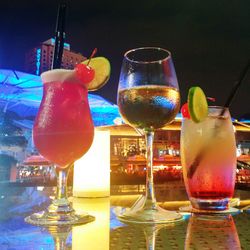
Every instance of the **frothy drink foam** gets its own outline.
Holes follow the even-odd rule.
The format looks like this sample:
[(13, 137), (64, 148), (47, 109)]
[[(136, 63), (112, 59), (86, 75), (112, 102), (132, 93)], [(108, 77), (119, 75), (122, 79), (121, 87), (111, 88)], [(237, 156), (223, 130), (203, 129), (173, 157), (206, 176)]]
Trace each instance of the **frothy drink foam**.
[(54, 69), (54, 70), (47, 71), (41, 74), (41, 78), (43, 83), (55, 82), (59, 82), (63, 83), (64, 82), (81, 83), (81, 82), (77, 77), (75, 71), (75, 70), (58, 69)]

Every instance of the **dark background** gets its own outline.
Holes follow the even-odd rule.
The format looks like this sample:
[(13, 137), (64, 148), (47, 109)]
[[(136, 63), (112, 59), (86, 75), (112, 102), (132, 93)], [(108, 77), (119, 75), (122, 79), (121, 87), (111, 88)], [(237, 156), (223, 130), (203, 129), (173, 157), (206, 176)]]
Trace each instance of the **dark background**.
[[(74, 51), (81, 53), (85, 56), (89, 56), (94, 47), (98, 47), (98, 54), (110, 58), (112, 69), (111, 78), (107, 85), (96, 93), (99, 94), (111, 101), (116, 103), (116, 96), (119, 73), (124, 52), (129, 49), (142, 46), (158, 46), (166, 48), (172, 52), (174, 62), (181, 92), (182, 102), (186, 102), (187, 91), (190, 86), (198, 85), (203, 88), (207, 96), (216, 97), (216, 104), (223, 105), (232, 87), (250, 56), (250, 0), (233, 1), (227, 0), (212, 1), (184, 0), (177, 1), (159, 0), (128, 0), (124, 1), (72, 0), (69, 4), (66, 29), (66, 40)], [(24, 1), (12, 0), (1, 2), (0, 7), (0, 68), (23, 70), (24, 66), (24, 56), (26, 51), (44, 41), (54, 36), (57, 9), (59, 1), (50, 0), (30, 0)], [(240, 89), (231, 107), (232, 116), (239, 118), (250, 111), (250, 72)]]

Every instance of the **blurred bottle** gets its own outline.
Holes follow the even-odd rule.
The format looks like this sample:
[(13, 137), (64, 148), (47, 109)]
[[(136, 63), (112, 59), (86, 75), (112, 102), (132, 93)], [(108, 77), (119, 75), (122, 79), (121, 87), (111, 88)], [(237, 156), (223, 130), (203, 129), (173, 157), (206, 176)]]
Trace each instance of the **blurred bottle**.
[(209, 215), (197, 215), (193, 214), (190, 218), (187, 230), (186, 238), (185, 243), (185, 250), (206, 249), (229, 249), (236, 250), (241, 249), (240, 243), (236, 227), (234, 223), (233, 217), (230, 215), (217, 216), (215, 215), (207, 216)]

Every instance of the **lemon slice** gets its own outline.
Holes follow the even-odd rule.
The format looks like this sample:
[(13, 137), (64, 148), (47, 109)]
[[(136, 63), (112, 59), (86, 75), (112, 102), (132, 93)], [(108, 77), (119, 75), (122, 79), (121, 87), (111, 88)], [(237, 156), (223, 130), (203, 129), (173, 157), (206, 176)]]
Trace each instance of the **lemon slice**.
[[(94, 91), (99, 89), (105, 85), (109, 79), (110, 75), (111, 69), (110, 63), (108, 59), (104, 57), (96, 57), (91, 59), (89, 64), (88, 64), (91, 68), (95, 70), (95, 75), (93, 80), (89, 83), (88, 84), (88, 90), (90, 91)], [(83, 64), (87, 64), (89, 60), (84, 60), (86, 61), (82, 62)]]
[(190, 114), (191, 118), (194, 122), (198, 123), (202, 121), (207, 117), (208, 113), (208, 106), (206, 97), (203, 91), (200, 87), (195, 86), (190, 88), (188, 94), (188, 107)]

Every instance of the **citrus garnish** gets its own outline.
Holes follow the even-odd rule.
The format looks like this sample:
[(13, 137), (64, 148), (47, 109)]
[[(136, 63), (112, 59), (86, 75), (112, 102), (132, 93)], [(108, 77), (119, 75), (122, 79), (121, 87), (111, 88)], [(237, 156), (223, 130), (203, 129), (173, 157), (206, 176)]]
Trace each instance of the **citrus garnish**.
[(92, 68), (95, 72), (94, 79), (88, 83), (88, 90), (90, 91), (94, 91), (99, 89), (105, 85), (109, 79), (110, 75), (111, 69), (110, 63), (108, 59), (104, 57), (94, 57), (96, 58), (91, 58), (91, 60), (88, 59), (81, 63), (87, 65)]
[(191, 118), (194, 122), (198, 123), (202, 121), (207, 117), (208, 113), (208, 106), (206, 97), (203, 91), (200, 87), (195, 86), (190, 88), (188, 94), (188, 108)]

